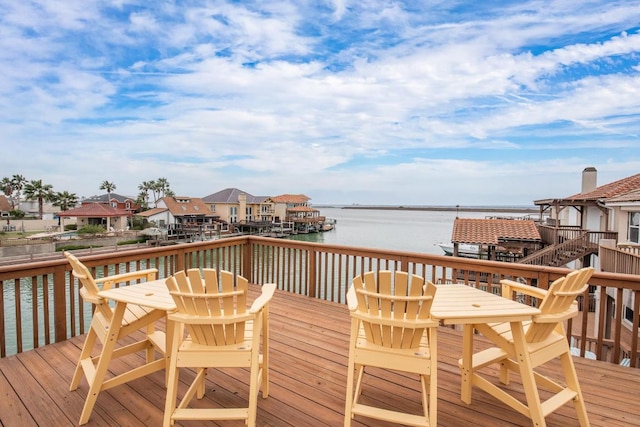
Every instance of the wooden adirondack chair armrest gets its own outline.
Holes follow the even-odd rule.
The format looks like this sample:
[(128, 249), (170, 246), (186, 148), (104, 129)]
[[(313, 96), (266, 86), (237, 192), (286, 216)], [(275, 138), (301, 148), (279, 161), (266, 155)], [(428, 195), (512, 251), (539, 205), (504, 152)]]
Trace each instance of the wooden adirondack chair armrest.
[(114, 284), (126, 282), (139, 279), (144, 278), (148, 281), (154, 280), (156, 279), (158, 270), (155, 268), (149, 268), (151, 269), (146, 269), (113, 275), (94, 279), (96, 284), (103, 284), (102, 290), (107, 290), (112, 288)]
[(563, 312), (550, 314), (543, 314), (534, 316), (533, 321), (536, 323), (556, 323), (564, 321), (574, 317), (579, 313), (577, 306), (577, 304), (572, 304), (571, 308)]
[(101, 304), (104, 300), (104, 298), (92, 294), (86, 290), (87, 289), (83, 287), (79, 290), (82, 300), (85, 302), (93, 304)]
[(249, 313), (256, 313), (262, 310), (269, 302), (272, 298), (277, 287), (276, 283), (267, 283), (262, 285), (262, 290), (261, 294), (252, 304), (249, 310)]
[(348, 308), (350, 311), (354, 311), (357, 309), (358, 305), (357, 297), (355, 289), (353, 286), (350, 286), (347, 293), (347, 304)]
[(547, 290), (535, 287), (508, 279), (504, 279), (500, 281), (502, 288), (502, 296), (509, 299), (513, 299), (513, 292), (519, 292), (527, 295), (533, 297), (540, 299), (544, 298), (547, 294)]

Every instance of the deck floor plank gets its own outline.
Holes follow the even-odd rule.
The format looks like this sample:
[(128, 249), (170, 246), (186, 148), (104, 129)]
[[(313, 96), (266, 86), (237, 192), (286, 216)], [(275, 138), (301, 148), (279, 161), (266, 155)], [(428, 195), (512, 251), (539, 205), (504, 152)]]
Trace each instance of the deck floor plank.
[[(290, 427), (309, 426), (341, 426), (343, 421), (349, 325), (349, 315), (345, 305), (327, 302), (279, 291), (271, 303), (270, 344), (270, 397), (258, 401), (258, 426)], [(0, 360), (0, 425), (4, 427), (23, 426), (73, 426), (77, 424), (88, 387), (84, 379), (76, 391), (67, 391), (84, 339), (84, 335)], [(440, 327), (438, 333), (438, 425), (450, 427), (485, 426), (513, 427), (530, 425), (529, 420), (483, 392), (474, 388), (471, 405), (466, 405), (460, 399), (460, 376), (457, 361), (460, 356), (462, 337), (460, 332), (447, 327)], [(620, 427), (639, 424), (640, 408), (640, 369), (627, 368), (598, 361), (574, 358), (592, 426)], [(164, 372), (158, 372), (101, 393), (87, 426), (155, 426), (161, 424), (164, 406), (165, 386)], [(372, 369), (366, 381), (362, 396), (372, 402), (415, 412), (420, 411), (419, 382), (411, 376)], [(241, 369), (209, 372), (205, 398), (197, 402), (197, 406), (237, 406), (246, 404), (248, 389), (248, 371)], [(546, 418), (548, 427), (569, 427), (578, 425), (573, 406), (566, 405)], [(144, 357), (140, 354), (125, 357), (112, 364), (109, 375), (114, 375), (140, 363)], [(186, 426), (243, 426), (243, 422), (225, 421), (175, 424)], [(382, 427), (389, 424), (356, 416), (353, 427)], [(181, 371), (179, 395), (183, 394), (194, 375), (193, 371)], [(543, 367), (546, 374), (556, 378), (562, 370), (557, 362)], [(516, 374), (509, 387), (523, 397), (522, 386)], [(476, 345), (477, 350), (489, 344), (479, 338)]]

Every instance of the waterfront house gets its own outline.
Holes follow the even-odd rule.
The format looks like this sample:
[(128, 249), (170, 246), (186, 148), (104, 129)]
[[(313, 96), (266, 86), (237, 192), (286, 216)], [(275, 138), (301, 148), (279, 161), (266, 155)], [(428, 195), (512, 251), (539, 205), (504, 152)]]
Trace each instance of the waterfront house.
[(270, 201), (274, 203), (275, 214), (277, 218), (291, 225), (296, 232), (307, 232), (320, 231), (325, 220), (325, 217), (321, 216), (319, 210), (309, 206), (309, 197), (303, 194), (283, 194), (276, 196), (270, 197)]
[(223, 220), (233, 224), (238, 223), (248, 223), (256, 221), (266, 221), (271, 222), (273, 218), (273, 209), (266, 196), (254, 196), (247, 192), (236, 188), (228, 188), (201, 198), (203, 202), (208, 206), (209, 210), (217, 215)]
[(82, 200), (81, 204), (95, 203), (99, 203), (106, 204), (116, 209), (124, 210), (128, 212), (130, 216), (141, 209), (141, 206), (136, 203), (136, 199), (128, 196), (124, 196), (116, 193), (109, 193), (111, 194), (95, 195), (90, 197)]
[[(547, 211), (552, 219), (547, 231), (553, 230), (554, 240), (546, 251), (550, 254), (552, 249), (571, 246), (573, 250), (555, 250), (556, 254), (572, 252), (574, 257), (565, 261), (575, 261), (575, 266), (590, 265), (607, 272), (640, 275), (640, 252), (638, 244), (640, 240), (640, 173), (601, 186), (597, 186), (597, 172), (595, 168), (589, 167), (584, 169), (582, 176), (582, 192), (562, 198), (537, 200), (533, 203), (541, 207), (541, 212)], [(590, 304), (595, 316), (601, 316), (605, 322), (602, 329), (595, 328), (592, 334), (600, 334), (609, 340), (615, 333), (621, 337), (624, 359), (629, 354), (632, 347), (637, 346), (638, 339), (639, 315), (635, 298), (636, 292), (625, 290), (620, 293), (610, 291), (600, 292), (596, 289), (592, 289), (593, 300)], [(623, 326), (619, 331), (615, 326), (616, 322)]]
[(211, 212), (206, 204), (200, 198), (184, 196), (165, 196), (157, 202), (157, 207), (137, 214), (137, 216), (144, 218), (151, 223), (160, 228), (167, 231), (168, 238), (192, 238), (197, 234), (199, 238), (205, 237), (209, 238), (219, 233), (228, 231), (227, 223), (216, 214)]
[(96, 225), (101, 226), (108, 231), (120, 231), (128, 229), (128, 219), (131, 215), (131, 211), (115, 208), (105, 203), (83, 203), (79, 207), (59, 213), (61, 218), (76, 218), (77, 227), (80, 228), (90, 225)]

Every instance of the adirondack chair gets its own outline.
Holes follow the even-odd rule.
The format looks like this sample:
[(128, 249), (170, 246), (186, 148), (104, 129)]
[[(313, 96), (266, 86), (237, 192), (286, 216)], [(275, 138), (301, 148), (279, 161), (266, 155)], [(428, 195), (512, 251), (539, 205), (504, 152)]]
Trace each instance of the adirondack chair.
[[(580, 425), (584, 427), (589, 425), (586, 409), (576, 373), (569, 344), (564, 327), (564, 321), (578, 314), (576, 298), (585, 292), (588, 286), (587, 282), (594, 272), (594, 268), (588, 267), (573, 272), (553, 282), (547, 291), (510, 280), (501, 280), (503, 298), (527, 295), (538, 300), (541, 313), (533, 317), (532, 321), (518, 330), (524, 333), (524, 348), (514, 343), (514, 335), (517, 331), (508, 323), (475, 325), (477, 330), (497, 345), (473, 355), (471, 372), (462, 374), (471, 380), (463, 382), (463, 387), (467, 387), (467, 395), (471, 397), (471, 387), (475, 386), (487, 392), (532, 420), (534, 426), (546, 426), (545, 416), (572, 400), (576, 409)], [(495, 364), (500, 364), (499, 382), (508, 385), (510, 371), (520, 372), (527, 402), (526, 404), (514, 397), (502, 388), (490, 382), (477, 372), (483, 368)], [(556, 358), (560, 360), (566, 386), (535, 371), (536, 368)], [(545, 402), (540, 400), (539, 387), (553, 393)], [(464, 365), (461, 359), (460, 366)]]
[[(164, 426), (169, 427), (176, 420), (244, 420), (249, 427), (256, 425), (258, 391), (262, 385), (262, 397), (266, 398), (269, 392), (268, 355), (268, 305), (276, 288), (276, 284), (263, 284), (261, 294), (247, 310), (248, 281), (243, 276), (235, 276), (231, 272), (205, 268), (201, 276), (199, 268), (176, 273), (165, 281), (177, 307), (177, 311), (169, 315), (168, 319), (173, 330), (164, 421)], [(204, 386), (207, 368), (242, 367), (250, 369), (248, 406), (240, 408), (213, 408), (199, 409), (187, 407), (195, 395), (200, 400), (204, 395)], [(196, 368), (197, 373), (193, 382), (176, 407), (179, 380), (179, 369), (184, 367)], [(188, 333), (185, 338), (184, 331), (185, 325)]]
[[(351, 316), (351, 326), (344, 426), (350, 426), (353, 418), (357, 415), (405, 425), (420, 426), (436, 426), (437, 404), (437, 363), (436, 334), (438, 322), (430, 317), (430, 310), (436, 290), (436, 286), (417, 275), (410, 275), (404, 272), (380, 271), (376, 282), (376, 272), (368, 272), (354, 278), (347, 295), (347, 301)], [(386, 408), (375, 407), (360, 401), (365, 370), (369, 366), (389, 370), (413, 373), (420, 376), (423, 414), (409, 414)]]
[[(94, 312), (89, 331), (84, 343), (70, 386), (70, 392), (77, 388), (84, 374), (90, 386), (80, 418), (79, 424), (82, 425), (88, 422), (100, 391), (119, 385), (157, 370), (164, 369), (166, 362), (164, 358), (165, 346), (165, 333), (155, 330), (154, 323), (165, 316), (165, 311), (129, 304), (123, 313), (115, 313), (108, 300), (98, 296), (98, 291), (111, 289), (116, 284), (135, 282), (141, 279), (148, 281), (156, 279), (157, 269), (147, 269), (99, 278), (94, 278), (89, 269), (73, 255), (68, 252), (63, 252), (72, 267), (72, 274), (82, 284), (80, 295), (84, 301), (93, 304)], [(106, 379), (107, 371), (112, 360), (123, 356), (141, 351), (145, 352), (145, 364), (110, 378)], [(145, 338), (116, 348), (117, 342), (142, 328), (146, 329)], [(98, 340), (102, 346), (99, 356), (91, 356)], [(155, 359), (156, 350), (162, 354), (161, 358)], [(121, 316), (121, 320), (114, 326), (114, 321)]]

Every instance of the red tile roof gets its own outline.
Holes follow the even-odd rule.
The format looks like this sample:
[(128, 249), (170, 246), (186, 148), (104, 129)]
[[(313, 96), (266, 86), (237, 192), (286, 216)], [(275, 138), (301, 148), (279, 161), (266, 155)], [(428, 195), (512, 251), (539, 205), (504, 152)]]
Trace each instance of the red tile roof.
[(591, 191), (583, 193), (580, 193), (567, 197), (566, 200), (571, 201), (585, 201), (589, 200), (592, 201), (611, 198), (635, 191), (640, 189), (640, 173), (632, 176), (624, 178), (614, 182), (600, 186)]
[(216, 216), (204, 202), (201, 198), (187, 197), (163, 197), (163, 201), (173, 216), (191, 216), (195, 215), (200, 216)]
[(607, 204), (611, 203), (630, 202), (639, 202), (640, 200), (640, 189), (633, 191), (613, 197), (607, 199), (606, 202)]
[(136, 216), (147, 217), (153, 216), (153, 215), (164, 212), (168, 210), (168, 208), (153, 208), (142, 212), (136, 213)]
[(60, 217), (90, 217), (94, 218), (109, 217), (116, 217), (129, 216), (131, 212), (121, 209), (116, 209), (109, 205), (102, 203), (86, 203), (77, 208), (60, 212)]
[(454, 223), (451, 241), (454, 243), (465, 243), (476, 244), (497, 245), (505, 241), (540, 241), (541, 237), (533, 220), (486, 219), (477, 219), (457, 218)]
[(11, 205), (7, 199), (6, 196), (2, 195), (0, 195), (0, 211), (3, 212), (10, 212), (11, 210)]
[(297, 206), (287, 209), (288, 212), (319, 212), (319, 210), (306, 206)]
[(281, 194), (283, 195), (273, 196), (269, 198), (276, 203), (294, 203), (301, 204), (306, 203), (311, 199), (303, 194)]

